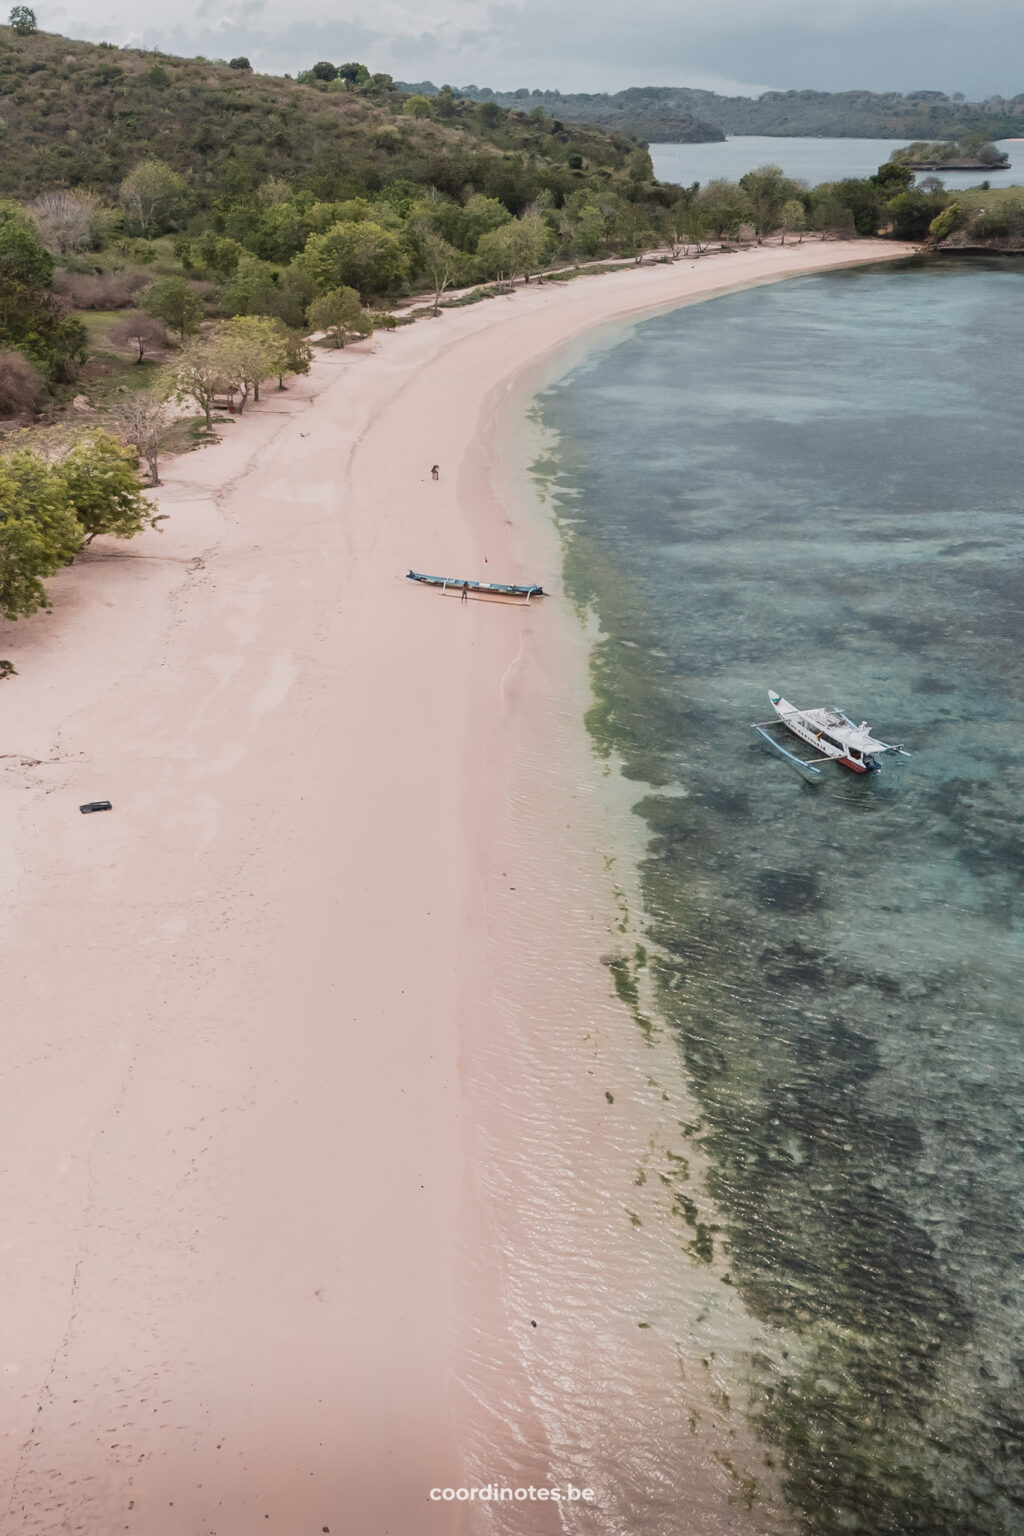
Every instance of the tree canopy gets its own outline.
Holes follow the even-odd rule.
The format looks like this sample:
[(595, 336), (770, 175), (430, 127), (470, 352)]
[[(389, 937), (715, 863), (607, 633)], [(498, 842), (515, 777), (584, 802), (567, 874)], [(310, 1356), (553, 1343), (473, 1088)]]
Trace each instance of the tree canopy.
[(127, 539), (153, 523), (153, 513), (140, 488), (131, 453), (102, 431), (74, 444), (65, 456), (52, 465), (30, 449), (17, 449), (0, 456), (0, 614), (11, 621), (49, 606), (44, 581), (72, 559), (78, 551), (100, 533)]
[(41, 242), (35, 222), (14, 202), (0, 202), (0, 347), (17, 349), (53, 382), (71, 379), (85, 354), (86, 332), (81, 322), (67, 314), (53, 293), (54, 259)]
[(102, 533), (123, 539), (130, 538), (152, 523), (152, 511), (140, 488), (133, 455), (107, 433), (100, 431), (77, 443), (50, 470), (82, 530), (86, 544)]
[(301, 258), (301, 265), (323, 293), (345, 285), (354, 288), (367, 299), (382, 296), (402, 282), (409, 270), (409, 261), (398, 237), (393, 231), (370, 219), (339, 221), (324, 233), (310, 236)]
[(37, 29), (37, 20), (35, 12), (28, 6), (19, 4), (12, 7), (9, 14), (9, 23), (13, 31), (20, 36), (29, 36), (35, 33)]
[(185, 179), (163, 160), (148, 158), (139, 163), (121, 182), (119, 194), (128, 228), (144, 237), (165, 229), (186, 210), (188, 199), (188, 188)]
[(739, 184), (747, 198), (750, 220), (759, 243), (766, 235), (773, 233), (780, 227), (782, 212), (787, 202), (792, 201), (799, 189), (795, 183), (786, 177), (779, 165), (769, 164), (752, 171), (741, 177)]
[(367, 336), (374, 330), (373, 318), (363, 309), (358, 292), (350, 287), (343, 286), (318, 296), (310, 306), (309, 319), (311, 328), (325, 332), (336, 347), (344, 347), (346, 340), (356, 336)]
[(73, 557), (83, 542), (83, 531), (68, 500), (63, 487), (48, 465), (37, 454), (22, 449), (0, 457), (0, 612), (8, 621), (26, 616), (48, 605), (43, 580), (56, 572)]
[(0, 276), (3, 280), (28, 287), (47, 288), (52, 284), (55, 266), (54, 260), (43, 244), (33, 221), (16, 202), (0, 201)]
[(480, 238), (477, 250), (478, 260), (488, 275), (512, 281), (518, 276), (526, 278), (545, 262), (553, 243), (545, 220), (538, 214), (527, 214), (490, 230)]
[(183, 277), (168, 276), (157, 280), (145, 290), (141, 297), (141, 305), (147, 314), (171, 328), (182, 338), (196, 331), (203, 316), (203, 302)]

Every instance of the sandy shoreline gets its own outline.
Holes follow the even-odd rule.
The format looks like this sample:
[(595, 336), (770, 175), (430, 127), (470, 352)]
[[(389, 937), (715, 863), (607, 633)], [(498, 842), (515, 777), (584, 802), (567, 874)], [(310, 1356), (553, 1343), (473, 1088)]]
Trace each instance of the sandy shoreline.
[[(644, 312), (793, 273), (911, 253), (856, 242), (771, 249), (526, 289), (318, 360), (313, 375), (224, 430), (222, 445), (174, 462), (160, 496), (165, 532), (95, 550), (52, 584), (55, 613), (0, 627), (0, 649), (20, 670), (0, 691), (0, 875), (9, 1105), (0, 1134), (0, 1248), (7, 1272), (0, 1363), (0, 1532), (180, 1533), (457, 1531), (466, 1517), (427, 1490), (479, 1479), (550, 1482), (588, 1471), (607, 1502), (564, 1529), (599, 1531), (621, 1467), (588, 1463), (585, 1430), (569, 1445), (542, 1383), (566, 1378), (575, 1345), (594, 1400), (576, 1383), (584, 1421), (617, 1401), (607, 1367), (633, 1357), (588, 1347), (585, 1315), (552, 1326), (553, 1306), (601, 1279), (590, 1272), (527, 1276), (510, 1250), (523, 1210), (565, 1224), (592, 1210), (573, 1252), (608, 1216), (578, 1162), (630, 1167), (649, 1107), (638, 1087), (628, 1116), (614, 1118), (572, 1053), (587, 1030), (612, 1043), (636, 1029), (594, 965), (613, 919), (597, 847), (590, 770), (576, 708), (586, 681), (583, 641), (556, 601), (527, 609), (452, 601), (404, 581), (407, 568), (557, 583), (557, 541), (494, 480), (503, 413), (576, 338)], [(708, 1459), (698, 1529), (744, 1529), (726, 1474)], [(673, 1413), (655, 1355), (640, 1412)], [(533, 1533), (563, 1528), (535, 1505), (506, 1527)], [(561, 1025), (563, 1081), (544, 1056), (553, 1014)], [(575, 1162), (558, 1134), (561, 1115), (586, 1133)], [(81, 800), (112, 799), (110, 816), (79, 817)], [(539, 1178), (535, 1188), (508, 1173), (517, 1157)], [(670, 1506), (646, 1530), (675, 1530)]]

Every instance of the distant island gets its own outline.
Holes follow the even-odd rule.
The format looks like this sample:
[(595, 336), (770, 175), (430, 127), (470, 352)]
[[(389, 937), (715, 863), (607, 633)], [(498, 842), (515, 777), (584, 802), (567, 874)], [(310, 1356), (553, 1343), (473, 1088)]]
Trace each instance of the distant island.
[[(1008, 99), (994, 95), (979, 102), (966, 101), (962, 95), (929, 90), (885, 93), (853, 91), (835, 93), (810, 90), (768, 91), (756, 98), (724, 95), (685, 87), (636, 87), (613, 93), (575, 93), (523, 88), (507, 92), (467, 84), (454, 94), (529, 114), (540, 106), (550, 116), (569, 122), (592, 124), (650, 142), (716, 142), (729, 135), (896, 138), (933, 142), (948, 139), (960, 142), (972, 134), (988, 140), (1017, 136), (1024, 130), (1024, 93)], [(431, 80), (414, 83), (395, 82), (399, 90), (429, 96), (438, 92)]]
[(957, 170), (977, 170), (982, 172), (1007, 169), (1011, 165), (1008, 154), (980, 135), (968, 136), (959, 141), (917, 142), (893, 152), (890, 158), (892, 162), (903, 165), (916, 172), (931, 172)]

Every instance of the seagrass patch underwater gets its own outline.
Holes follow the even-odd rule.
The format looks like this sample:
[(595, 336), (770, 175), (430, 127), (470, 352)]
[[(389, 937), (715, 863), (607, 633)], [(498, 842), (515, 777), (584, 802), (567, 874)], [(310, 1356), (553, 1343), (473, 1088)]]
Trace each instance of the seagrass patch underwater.
[[(600, 615), (590, 726), (599, 747), (621, 755), (649, 836), (643, 871), (647, 929), (662, 1013), (675, 1033), (703, 1113), (697, 1136), (709, 1156), (731, 1279), (774, 1343), (752, 1366), (760, 1429), (784, 1467), (787, 1494), (805, 1532), (993, 1536), (1024, 1532), (1024, 1061), (1021, 878), (1024, 478), (1019, 420), (1024, 328), (1024, 265), (995, 258), (862, 269), (796, 279), (668, 313), (639, 325), (542, 395), (540, 410), (558, 445), (537, 467), (566, 533), (569, 588)], [(830, 765), (815, 786), (760, 747), (748, 723), (766, 718), (769, 687), (804, 706), (837, 705), (914, 753), (863, 779)]]

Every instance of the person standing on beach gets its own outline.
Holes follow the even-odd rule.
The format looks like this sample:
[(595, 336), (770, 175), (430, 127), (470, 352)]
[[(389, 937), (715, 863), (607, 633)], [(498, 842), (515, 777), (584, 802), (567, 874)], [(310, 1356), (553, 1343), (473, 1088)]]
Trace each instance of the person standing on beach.
[(462, 586), (461, 595), (461, 602), (465, 604), (468, 600), (468, 583), (464, 582)]
[(431, 476), (434, 481), (439, 480), (439, 464), (434, 464), (431, 469)]

